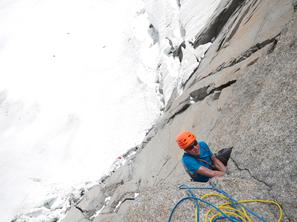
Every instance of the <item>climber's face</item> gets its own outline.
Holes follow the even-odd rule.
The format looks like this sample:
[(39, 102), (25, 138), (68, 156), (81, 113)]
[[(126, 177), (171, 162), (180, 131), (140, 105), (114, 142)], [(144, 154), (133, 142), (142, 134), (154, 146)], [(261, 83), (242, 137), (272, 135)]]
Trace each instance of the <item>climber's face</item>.
[(198, 156), (200, 153), (200, 148), (199, 143), (195, 140), (194, 142), (185, 149), (185, 151), (191, 155), (196, 156)]

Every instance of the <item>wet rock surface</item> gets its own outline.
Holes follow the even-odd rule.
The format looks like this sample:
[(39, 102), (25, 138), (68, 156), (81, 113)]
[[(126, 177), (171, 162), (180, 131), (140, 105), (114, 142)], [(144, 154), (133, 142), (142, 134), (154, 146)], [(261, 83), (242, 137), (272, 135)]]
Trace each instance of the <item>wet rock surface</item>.
[[(100, 183), (100, 187), (94, 187), (80, 203), (75, 205), (81, 209), (71, 208), (64, 221), (167, 221), (171, 211), (177, 201), (186, 196), (185, 192), (178, 189), (178, 185), (187, 184), (200, 187), (201, 183), (192, 183), (186, 174), (180, 161), (182, 153), (176, 145), (175, 136), (182, 130), (193, 130), (198, 138), (207, 142), (213, 151), (226, 147), (233, 147), (232, 157), (228, 164), (229, 174), (216, 181), (216, 185), (228, 192), (236, 199), (274, 199), (281, 203), (285, 213), (283, 221), (297, 221), (296, 213), (297, 181), (296, 168), (297, 124), (297, 21), (293, 1), (261, 0), (244, 1), (236, 7), (217, 36), (199, 67), (187, 82), (183, 94), (175, 99), (159, 121), (148, 133), (143, 142), (136, 151), (136, 155), (119, 168), (110, 176)], [(176, 210), (172, 221), (192, 221), (195, 215), (192, 202), (187, 202)], [(260, 204), (250, 204), (251, 209), (255, 210), (269, 221), (277, 221), (279, 211), (274, 207)], [(224, 1), (229, 4), (236, 1)], [(196, 195), (202, 195), (199, 190)], [(216, 10), (221, 12), (223, 8)], [(92, 211), (92, 215), (86, 213)], [(202, 212), (206, 212), (206, 207)]]

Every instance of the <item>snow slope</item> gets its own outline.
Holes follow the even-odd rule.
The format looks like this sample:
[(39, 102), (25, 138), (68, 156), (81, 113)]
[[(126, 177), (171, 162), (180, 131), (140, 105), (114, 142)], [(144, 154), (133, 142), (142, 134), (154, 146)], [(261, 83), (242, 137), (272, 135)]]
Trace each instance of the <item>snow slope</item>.
[(41, 200), (54, 187), (67, 187), (85, 181), (98, 179), (110, 167), (116, 156), (140, 142), (153, 121), (160, 114), (160, 102), (155, 92), (156, 84), (153, 70), (156, 66), (155, 55), (159, 51), (151, 46), (152, 40), (147, 33), (148, 21), (145, 14), (136, 13), (142, 9), (141, 1), (130, 1), (129, 4), (121, 1), (20, 1), (7, 2), (0, 3), (1, 16), (0, 47), (1, 98), (0, 117), (1, 124), (0, 139), (1, 148), (0, 169), (1, 221), (8, 221), (19, 209), (31, 207)]
[[(147, 130), (160, 115), (169, 99), (174, 88), (182, 85), (198, 63), (208, 46), (194, 50), (189, 45), (183, 54), (189, 59), (184, 59), (182, 65), (169, 51), (192, 38), (189, 34), (184, 35), (181, 31), (181, 26), (187, 27), (184, 14), (189, 15), (188, 9), (179, 8), (175, 1), (134, 0), (126, 2), (118, 0), (59, 0), (5, 0), (0, 2), (0, 117), (0, 221), (7, 221), (20, 212), (42, 203), (54, 192), (64, 194), (84, 185), (86, 181), (95, 181), (107, 172), (117, 156), (140, 143)], [(219, 0), (211, 2), (211, 7), (203, 15), (206, 20)], [(201, 23), (199, 27), (190, 26), (192, 34), (202, 28)], [(192, 0), (187, 4), (195, 4)]]

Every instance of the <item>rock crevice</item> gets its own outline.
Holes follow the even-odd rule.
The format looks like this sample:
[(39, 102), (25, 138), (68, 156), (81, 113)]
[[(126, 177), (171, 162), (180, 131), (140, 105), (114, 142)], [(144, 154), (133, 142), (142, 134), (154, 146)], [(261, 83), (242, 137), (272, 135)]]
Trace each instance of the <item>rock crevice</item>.
[(268, 190), (272, 190), (272, 185), (271, 185), (264, 181), (259, 179), (255, 176), (252, 174), (251, 170), (247, 168), (243, 168), (239, 166), (239, 165), (235, 159), (231, 157), (230, 159), (231, 159), (236, 167), (239, 171), (244, 171), (248, 172), (249, 175), (255, 180), (265, 185), (268, 189)]
[(217, 16), (213, 18), (210, 24), (206, 29), (202, 31), (202, 33), (197, 34), (198, 38), (197, 37), (193, 44), (195, 48), (199, 46), (208, 42), (211, 42), (214, 37), (215, 39), (223, 27), (237, 8), (245, 1), (243, 0), (233, 0), (231, 1), (223, 1), (222, 5), (223, 4), (227, 4)]
[(225, 62), (223, 63), (216, 68), (215, 71), (211, 72), (208, 74), (199, 78), (198, 81), (202, 80), (212, 75), (214, 75), (222, 70), (235, 65), (245, 60), (255, 53), (259, 50), (270, 44), (271, 44), (270, 48), (267, 53), (271, 53), (274, 49), (277, 43), (277, 38), (278, 38), (280, 34), (279, 34), (271, 39), (268, 39), (260, 43), (258, 43), (253, 46), (244, 52), (238, 57), (230, 60), (231, 61)]

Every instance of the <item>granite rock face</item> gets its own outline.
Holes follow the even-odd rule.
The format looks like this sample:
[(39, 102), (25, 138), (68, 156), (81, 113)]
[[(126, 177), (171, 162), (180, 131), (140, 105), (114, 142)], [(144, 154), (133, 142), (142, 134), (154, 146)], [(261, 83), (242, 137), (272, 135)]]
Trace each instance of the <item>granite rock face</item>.
[(280, 38), (274, 52), (260, 60), (261, 66), (257, 65), (251, 67), (245, 75), (238, 79), (232, 90), (231, 100), (223, 109), (221, 118), (219, 119), (213, 132), (214, 137), (209, 138), (216, 144), (226, 144), (231, 143), (235, 147), (233, 155), (233, 160), (236, 164), (239, 170), (243, 169), (247, 169), (253, 178), (265, 184), (273, 198), (278, 199), (283, 205), (287, 213), (292, 216), (292, 220), (296, 222), (297, 218), (293, 213), (297, 206), (297, 202), (291, 198), (296, 198), (297, 192), (297, 188), (296, 184), (297, 180), (296, 170), (297, 168), (296, 155), (297, 103), (297, 61), (296, 56), (297, 24), (295, 20), (288, 27)]
[[(88, 192), (86, 197), (74, 206), (65, 217), (64, 221), (167, 221), (172, 208), (185, 193), (177, 188), (179, 184), (203, 185), (199, 183), (191, 183), (183, 168), (180, 160), (182, 153), (175, 143), (175, 136), (182, 130), (193, 130), (198, 138), (206, 141), (214, 152), (223, 147), (233, 147), (233, 153), (228, 165), (229, 174), (217, 180), (218, 185), (238, 199), (274, 199), (281, 203), (285, 214), (283, 221), (297, 221), (295, 212), (297, 207), (297, 164), (296, 160), (297, 134), (297, 25), (296, 2), (287, 0), (251, 0), (247, 1), (222, 1), (208, 25), (216, 24), (216, 18), (231, 4), (238, 3), (220, 29), (213, 37), (208, 27), (200, 33), (208, 33), (213, 42), (199, 67), (191, 76), (184, 89), (183, 94), (173, 100), (171, 105), (159, 121), (149, 132), (137, 152), (136, 156), (121, 167), (92, 191)], [(193, 219), (193, 207), (189, 201), (174, 213), (173, 221), (188, 221)], [(277, 209), (256, 204), (259, 213), (269, 221), (277, 221)], [(201, 38), (197, 35), (197, 43)]]

